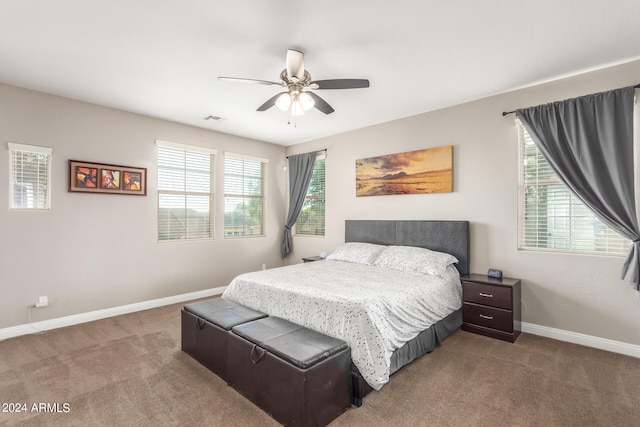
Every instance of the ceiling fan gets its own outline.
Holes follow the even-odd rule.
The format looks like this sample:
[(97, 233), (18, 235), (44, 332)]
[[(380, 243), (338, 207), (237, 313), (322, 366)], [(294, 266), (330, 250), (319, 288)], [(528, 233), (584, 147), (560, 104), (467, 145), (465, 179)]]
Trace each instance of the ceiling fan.
[(304, 54), (298, 50), (288, 49), (286, 57), (286, 67), (280, 74), (280, 82), (230, 77), (218, 77), (219, 80), (247, 83), (252, 83), (286, 88), (286, 91), (277, 94), (258, 107), (256, 111), (265, 111), (275, 106), (284, 111), (288, 111), (295, 116), (300, 115), (314, 107), (327, 115), (335, 111), (325, 100), (310, 90), (325, 90), (342, 89), (365, 88), (369, 87), (369, 79), (341, 79), (319, 80), (313, 81), (309, 72), (304, 67)]

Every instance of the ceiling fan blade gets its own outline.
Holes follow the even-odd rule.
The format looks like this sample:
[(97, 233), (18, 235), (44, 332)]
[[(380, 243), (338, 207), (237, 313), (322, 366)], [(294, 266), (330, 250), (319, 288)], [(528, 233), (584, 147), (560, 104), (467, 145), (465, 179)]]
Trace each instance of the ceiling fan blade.
[(282, 87), (283, 85), (282, 83), (262, 80), (250, 79), (245, 78), (227, 77), (218, 77), (218, 80), (234, 82), (246, 83), (259, 84), (273, 86), (277, 86)]
[(335, 111), (326, 101), (316, 94), (312, 92), (307, 91), (303, 93), (307, 93), (308, 94), (313, 98), (314, 102), (314, 107), (322, 112), (326, 114), (330, 114), (334, 112)]
[(288, 93), (286, 92), (281, 92), (269, 99), (259, 107), (258, 107), (256, 111), (265, 111), (274, 106), (278, 97), (284, 93)]
[(287, 75), (289, 79), (296, 77), (299, 81), (303, 79), (305, 70), (304, 65), (304, 54), (298, 50), (289, 49), (288, 51), (287, 49), (286, 64)]
[(370, 87), (369, 80), (365, 79), (331, 79), (329, 80), (319, 80), (311, 82), (310, 85), (317, 85), (317, 89), (323, 90), (326, 89), (342, 89), (365, 88)]

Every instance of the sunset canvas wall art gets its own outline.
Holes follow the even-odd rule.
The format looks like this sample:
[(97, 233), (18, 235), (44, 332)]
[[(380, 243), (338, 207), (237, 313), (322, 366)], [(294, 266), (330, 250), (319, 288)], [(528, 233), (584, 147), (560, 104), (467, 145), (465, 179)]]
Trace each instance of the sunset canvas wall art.
[(356, 160), (356, 197), (367, 196), (453, 192), (452, 177), (452, 145), (401, 153), (374, 157)]

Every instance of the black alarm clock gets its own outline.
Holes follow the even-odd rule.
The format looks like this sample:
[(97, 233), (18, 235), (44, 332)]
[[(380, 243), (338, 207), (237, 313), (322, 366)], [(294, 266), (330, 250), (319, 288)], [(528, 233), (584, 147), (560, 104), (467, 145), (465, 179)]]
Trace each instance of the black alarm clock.
[(493, 269), (489, 269), (487, 275), (492, 278), (499, 279), (503, 278), (502, 277), (502, 272), (501, 270)]

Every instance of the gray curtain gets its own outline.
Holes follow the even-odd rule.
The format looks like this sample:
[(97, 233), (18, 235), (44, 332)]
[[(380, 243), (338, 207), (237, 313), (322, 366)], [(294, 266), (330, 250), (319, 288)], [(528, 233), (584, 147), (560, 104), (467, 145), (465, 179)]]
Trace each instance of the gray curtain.
[(634, 86), (515, 111), (517, 115), (550, 165), (572, 192), (608, 226), (633, 242), (632, 246), (622, 269), (622, 278), (631, 282), (639, 291), (640, 275), (640, 233), (635, 206), (634, 177), (633, 120)]
[(289, 172), (289, 210), (287, 216), (282, 244), (282, 258), (286, 258), (292, 250), (292, 234), (291, 229), (295, 223), (302, 209), (305, 197), (312, 177), (315, 161), (317, 156), (317, 152), (288, 156)]

